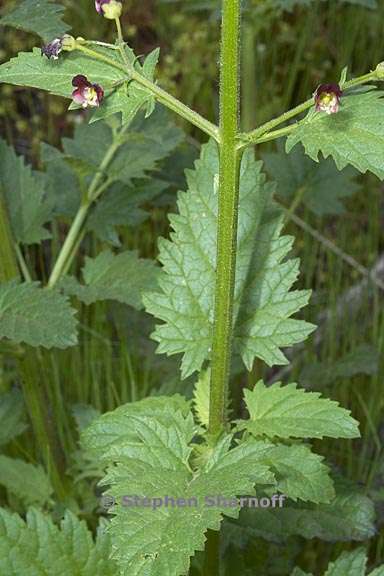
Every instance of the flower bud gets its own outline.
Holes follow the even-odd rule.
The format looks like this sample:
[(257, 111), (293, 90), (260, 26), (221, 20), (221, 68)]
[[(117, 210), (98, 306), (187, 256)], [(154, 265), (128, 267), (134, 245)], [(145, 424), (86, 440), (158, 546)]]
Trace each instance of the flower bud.
[(95, 0), (95, 6), (98, 13), (103, 15), (105, 18), (113, 20), (119, 18), (122, 12), (122, 3), (117, 0)]
[(376, 68), (376, 75), (377, 79), (382, 80), (384, 80), (384, 62), (382, 62), (378, 64)]
[(75, 38), (67, 34), (65, 34), (62, 38), (62, 49), (65, 51), (72, 51), (76, 49), (76, 42)]
[(49, 59), (57, 60), (60, 54), (63, 50), (68, 51), (73, 51), (76, 47), (76, 40), (71, 36), (66, 34), (60, 38), (56, 38), (41, 48), (41, 53)]

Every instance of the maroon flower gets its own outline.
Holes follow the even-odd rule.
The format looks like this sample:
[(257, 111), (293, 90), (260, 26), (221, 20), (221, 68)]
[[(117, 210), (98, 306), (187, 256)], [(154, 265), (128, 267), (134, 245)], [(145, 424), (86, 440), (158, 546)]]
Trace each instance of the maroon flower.
[(338, 84), (321, 84), (317, 89), (314, 95), (315, 102), (316, 106), (316, 111), (323, 111), (329, 114), (338, 113), (340, 106), (340, 101), (342, 94), (342, 90)]
[(98, 13), (109, 19), (115, 19), (121, 17), (122, 7), (122, 3), (117, 0), (95, 0), (95, 7)]
[(62, 38), (56, 38), (47, 44), (42, 47), (41, 50), (42, 55), (45, 55), (48, 59), (52, 59), (57, 60), (61, 51), (62, 51), (63, 46), (62, 42)]
[(98, 107), (103, 99), (104, 93), (103, 89), (97, 84), (93, 84), (83, 75), (76, 75), (72, 80), (72, 84), (76, 89), (72, 93), (73, 101), (79, 104), (84, 108), (86, 108), (89, 106), (94, 107)]

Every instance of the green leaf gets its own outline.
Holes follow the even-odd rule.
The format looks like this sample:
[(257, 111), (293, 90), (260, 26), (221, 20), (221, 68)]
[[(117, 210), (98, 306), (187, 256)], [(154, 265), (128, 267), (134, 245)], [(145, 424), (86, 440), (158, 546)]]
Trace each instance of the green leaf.
[(0, 338), (7, 338), (18, 343), (23, 342), (32, 346), (36, 346), (65, 348), (77, 344), (76, 322), (74, 317), (75, 311), (69, 304), (68, 299), (55, 290), (40, 288), (38, 283), (24, 283), (18, 284), (14, 281), (0, 284)]
[(25, 420), (25, 411), (23, 397), (20, 391), (16, 390), (0, 395), (0, 446), (4, 445), (25, 431), (27, 427)]
[(60, 37), (71, 28), (62, 21), (62, 16), (65, 10), (63, 6), (55, 3), (50, 0), (23, 0), (15, 8), (0, 19), (0, 25), (9, 26), (39, 35), (44, 41), (48, 42), (57, 37)]
[[(155, 100), (152, 93), (135, 81), (130, 81), (129, 83), (119, 87), (111, 93), (109, 97), (104, 101), (102, 106), (95, 111), (92, 116), (91, 123), (121, 111), (122, 115), (123, 124), (130, 123), (140, 109), (144, 108), (146, 117), (150, 116), (155, 107)], [(152, 82), (154, 82), (155, 69), (159, 58), (159, 49), (157, 48), (147, 55), (142, 66), (132, 50), (127, 45), (125, 49), (128, 60), (141, 75)]]
[(86, 262), (82, 272), (85, 285), (80, 284), (74, 277), (64, 279), (61, 285), (67, 294), (73, 294), (86, 304), (91, 304), (99, 300), (115, 300), (132, 306), (137, 309), (142, 309), (142, 292), (157, 285), (157, 281), (159, 270), (152, 260), (139, 259), (136, 251), (127, 251), (116, 255), (109, 251), (104, 251), (95, 258), (86, 257)]
[(250, 416), (250, 420), (241, 420), (239, 426), (248, 430), (255, 436), (263, 436), (285, 438), (323, 438), (324, 436), (336, 438), (352, 438), (359, 437), (358, 422), (351, 417), (349, 411), (339, 406), (337, 402), (324, 398), (320, 398), (320, 394), (316, 392), (310, 392), (296, 388), (297, 384), (293, 383), (282, 386), (280, 382), (275, 383), (267, 388), (261, 379), (255, 386), (253, 390), (244, 390), (245, 400)]
[(279, 145), (278, 152), (263, 155), (267, 173), (277, 181), (277, 192), (279, 196), (291, 202), (300, 198), (305, 206), (319, 216), (330, 214), (342, 214), (344, 210), (343, 199), (352, 195), (361, 189), (354, 177), (356, 173), (354, 169), (349, 167), (339, 172), (331, 159), (325, 160), (319, 164), (315, 163), (305, 156), (301, 147), (297, 147), (288, 155), (284, 152), (283, 147)]
[(357, 375), (362, 374), (373, 375), (377, 373), (379, 368), (379, 354), (376, 348), (366, 344), (362, 344), (354, 348), (351, 352), (334, 362), (315, 362), (310, 364), (306, 364), (300, 374), (299, 380), (301, 385), (307, 388), (320, 388), (331, 384), (340, 379), (350, 379)]
[(295, 501), (298, 499), (305, 501), (310, 501), (316, 503), (325, 503), (330, 502), (335, 495), (332, 481), (329, 475), (329, 468), (323, 463), (324, 457), (312, 453), (309, 447), (300, 444), (290, 446), (270, 444), (271, 446), (262, 462), (266, 464), (276, 473), (277, 487), (281, 492), (289, 498)]
[(319, 504), (285, 501), (282, 508), (263, 508), (243, 509), (237, 523), (233, 525), (253, 539), (258, 537), (278, 543), (286, 542), (291, 536), (299, 536), (309, 539), (317, 538), (330, 542), (355, 540), (364, 541), (375, 535), (376, 531), (374, 522), (375, 518), (374, 506), (371, 500), (351, 487), (335, 482), (336, 496), (330, 503)]
[(384, 576), (384, 563), (383, 565), (377, 568), (371, 572), (370, 571), (369, 576)]
[(203, 426), (208, 427), (209, 421), (209, 413), (210, 391), (210, 377), (211, 375), (210, 370), (203, 370), (200, 374), (194, 388), (194, 395), (193, 404), (197, 419)]
[[(110, 464), (102, 484), (109, 486), (107, 494), (115, 499), (110, 530), (115, 558), (123, 574), (152, 576), (163, 574), (170, 576), (179, 576), (188, 572), (190, 560), (195, 551), (203, 549), (206, 529), (219, 530), (223, 514), (237, 518), (240, 504), (236, 501), (230, 506), (204, 498), (219, 495), (223, 498), (234, 499), (239, 495), (254, 493), (254, 483), (273, 483), (273, 476), (266, 466), (258, 461), (269, 448), (264, 442), (250, 441), (230, 450), (232, 435), (225, 436), (212, 451), (209, 461), (199, 470), (193, 473), (188, 462), (192, 450), (190, 443), (196, 431), (191, 413), (186, 415), (169, 407), (163, 398), (158, 405), (153, 397), (150, 410), (146, 410), (143, 401), (118, 408), (115, 412), (103, 416), (86, 430), (82, 437), (87, 448), (101, 452), (101, 458)], [(150, 506), (132, 506), (122, 497), (135, 494), (140, 498), (149, 498)], [(163, 506), (159, 509), (153, 509), (155, 497), (163, 499)], [(165, 500), (166, 495), (174, 500), (175, 506)], [(99, 439), (101, 429), (104, 439)]]
[[(133, 179), (146, 178), (149, 172), (156, 169), (160, 161), (169, 155), (182, 140), (184, 136), (183, 132), (176, 127), (168, 112), (163, 108), (159, 106), (150, 118), (146, 120), (142, 114), (130, 125), (129, 131), (117, 133), (117, 139), (120, 144), (106, 170), (105, 174), (111, 182), (119, 181), (131, 186)], [(63, 144), (66, 160), (81, 164), (83, 171), (92, 176), (98, 169), (100, 164), (111, 146), (116, 144), (111, 126), (106, 122), (100, 122), (92, 125), (82, 124), (76, 127), (73, 139), (63, 138)]]
[[(298, 276), (298, 260), (283, 261), (292, 246), (292, 238), (280, 235), (283, 222), (282, 215), (271, 200), (273, 186), (265, 183), (265, 178), (261, 173), (261, 163), (255, 162), (251, 151), (243, 156), (241, 175), (238, 246), (234, 314), (235, 318), (234, 337), (235, 352), (250, 371), (256, 356), (270, 365), (288, 363), (280, 348), (302, 341), (314, 329), (313, 325), (289, 317), (308, 302), (310, 291), (289, 291)], [(202, 148), (201, 157), (196, 163), (195, 171), (187, 171), (189, 192), (180, 192), (178, 196), (179, 214), (169, 217), (172, 227), (171, 240), (161, 239), (159, 243), (159, 260), (164, 265), (160, 278), (160, 292), (145, 294), (144, 299), (145, 309), (165, 323), (156, 327), (153, 337), (159, 344), (158, 351), (170, 355), (183, 352), (182, 369), (183, 379), (200, 368), (209, 357), (212, 334), (216, 252), (218, 165), (218, 154), (216, 144), (211, 142)]]
[(126, 226), (131, 227), (139, 225), (149, 217), (149, 213), (141, 208), (139, 206), (152, 200), (161, 194), (168, 185), (164, 182), (152, 178), (148, 180), (139, 181), (133, 185), (128, 185), (120, 182), (116, 182), (105, 192), (97, 203), (87, 222), (87, 229), (95, 233), (102, 241), (107, 242), (115, 246), (121, 245), (116, 227), (121, 226)]
[(175, 418), (175, 414), (181, 412), (182, 416), (187, 416), (190, 410), (189, 403), (183, 396), (176, 394), (172, 396), (166, 396), (148, 397), (140, 401), (129, 404), (122, 405), (113, 411), (104, 414), (93, 422), (82, 434), (82, 440), (86, 450), (102, 459), (111, 450), (118, 453), (119, 446), (123, 446), (135, 437), (134, 425), (132, 431), (132, 418), (136, 415), (155, 419), (164, 424), (178, 422)]
[(73, 217), (79, 207), (81, 199), (81, 193), (79, 179), (75, 172), (65, 160), (65, 155), (55, 148), (43, 142), (40, 149), (41, 156), (41, 160), (45, 168), (47, 194), (52, 203), (54, 215)]
[(343, 552), (335, 562), (330, 564), (324, 576), (364, 576), (367, 559), (365, 551), (363, 548), (359, 548), (351, 552)]
[(44, 174), (33, 172), (30, 166), (25, 165), (23, 157), (16, 155), (13, 149), (0, 139), (0, 191), (3, 195), (8, 210), (13, 237), (18, 242), (29, 244), (38, 243), (45, 239), (50, 237), (50, 233), (43, 226), (52, 219), (52, 204), (46, 196)]
[(305, 572), (300, 569), (301, 568), (295, 567), (296, 568), (292, 571), (291, 576), (313, 576), (313, 574), (311, 573)]
[(50, 500), (53, 490), (49, 479), (42, 467), (31, 464), (19, 459), (11, 458), (4, 455), (0, 455), (0, 484), (5, 487), (7, 491), (18, 497), (26, 506), (33, 505), (37, 505), (42, 506)]
[(300, 141), (304, 147), (306, 154), (317, 162), (320, 151), (326, 159), (331, 155), (339, 170), (350, 164), (363, 173), (370, 171), (382, 179), (384, 178), (384, 162), (382, 154), (384, 143), (384, 135), (381, 127), (384, 121), (384, 102), (382, 98), (383, 92), (372, 89), (368, 91), (342, 96), (341, 107), (338, 113), (329, 115), (311, 110), (306, 117), (288, 137), (286, 143), (286, 149), (288, 153)]
[(52, 522), (51, 518), (40, 511), (32, 508), (28, 511), (25, 522), (19, 516), (4, 509), (0, 509), (0, 573), (9, 576), (29, 575), (34, 576), (57, 576), (59, 571), (61, 576), (116, 576), (117, 569), (113, 561), (109, 559), (110, 549), (109, 537), (100, 529), (95, 542), (84, 521), (79, 521), (72, 512), (67, 511), (60, 525), (60, 529)]
[[(86, 73), (90, 81), (101, 85), (106, 91), (106, 101), (113, 96), (114, 84), (126, 78), (125, 72), (105, 63), (85, 55), (77, 51), (63, 54), (56, 62), (42, 57), (40, 49), (34, 48), (32, 52), (21, 52), (14, 58), (0, 66), (0, 82), (23, 86), (27, 86), (44, 90), (56, 95), (70, 98), (73, 90), (72, 79), (75, 75)], [(118, 61), (118, 56), (114, 53), (116, 52), (99, 47), (98, 52)]]

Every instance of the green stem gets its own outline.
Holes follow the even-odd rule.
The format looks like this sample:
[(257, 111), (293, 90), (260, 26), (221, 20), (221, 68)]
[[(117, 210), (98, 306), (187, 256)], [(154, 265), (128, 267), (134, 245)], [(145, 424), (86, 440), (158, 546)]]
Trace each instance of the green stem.
[(121, 138), (128, 126), (125, 126), (108, 149), (100, 165), (98, 170), (94, 176), (87, 192), (86, 198), (83, 201), (76, 215), (53, 268), (48, 283), (48, 287), (53, 288), (68, 269), (73, 259), (75, 252), (75, 248), (79, 247), (84, 231), (84, 224), (88, 216), (88, 213), (93, 203), (105, 188), (108, 182), (100, 183), (107, 169), (121, 143)]
[(140, 84), (153, 94), (158, 101), (197, 127), (217, 141), (219, 141), (219, 131), (218, 127), (187, 106), (154, 83), (143, 76), (132, 67), (131, 64), (127, 65), (114, 60), (87, 47), (83, 44), (79, 43), (77, 49), (87, 54), (91, 57), (102, 61), (124, 72), (128, 75), (129, 80), (133, 80)]
[(85, 201), (80, 207), (72, 224), (52, 271), (48, 283), (48, 287), (51, 288), (55, 286), (61, 277), (66, 264), (67, 259), (71, 252), (74, 245), (77, 241), (78, 237), (81, 232), (84, 223), (87, 217), (89, 209), (91, 205), (91, 201)]
[(32, 281), (32, 278), (26, 263), (23, 255), (20, 248), (19, 244), (15, 242), (14, 247), (15, 252), (19, 266), (23, 276), (24, 280), (30, 282)]
[[(313, 106), (314, 102), (313, 97), (279, 116), (269, 121), (248, 133), (242, 133), (237, 136), (241, 140), (238, 144), (238, 149), (243, 149), (248, 146), (274, 139), (286, 134), (284, 130), (293, 130), (297, 125), (290, 126), (272, 132), (274, 128), (304, 112)], [(371, 81), (378, 80), (379, 78), (376, 70), (366, 74), (344, 83), (341, 87), (344, 91), (352, 87)]]
[(220, 141), (219, 198), (217, 244), (217, 261), (213, 334), (209, 428), (209, 434), (216, 439), (226, 427), (226, 410), (232, 346), (233, 308), (235, 277), (240, 163), (241, 155), (237, 149), (236, 142), (239, 120), (239, 51), (240, 0), (223, 0), (222, 38), (221, 43), (220, 115)]
[[(18, 367), (21, 377), (24, 400), (27, 407), (38, 449), (42, 456), (53, 485), (55, 492), (59, 499), (64, 500), (67, 493), (63, 479), (65, 463), (55, 431), (54, 425), (50, 420), (43, 394), (41, 362), (39, 350), (34, 350), (26, 347), (21, 349), (18, 355)], [(20, 276), (15, 249), (16, 245), (13, 241), (7, 212), (3, 202), (0, 197), (0, 281), (5, 282), (15, 279), (20, 281)]]

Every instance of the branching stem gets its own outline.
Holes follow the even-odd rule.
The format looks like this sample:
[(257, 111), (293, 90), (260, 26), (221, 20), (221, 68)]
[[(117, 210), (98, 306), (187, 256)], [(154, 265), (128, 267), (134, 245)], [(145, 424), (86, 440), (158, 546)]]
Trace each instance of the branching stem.
[[(238, 149), (243, 149), (249, 146), (275, 139), (288, 134), (294, 130), (299, 124), (292, 124), (278, 130), (273, 130), (278, 126), (288, 121), (304, 112), (313, 106), (315, 100), (311, 98), (306, 101), (277, 117), (263, 124), (254, 130), (246, 133), (240, 133), (238, 136)], [(344, 91), (355, 86), (379, 79), (377, 71), (376, 70), (346, 82), (341, 86)]]
[(128, 74), (129, 79), (135, 81), (144, 87), (162, 104), (173, 111), (217, 141), (219, 141), (220, 135), (218, 127), (184, 104), (176, 98), (142, 75), (129, 64), (123, 63), (108, 57), (90, 48), (79, 42), (76, 48), (91, 57), (102, 61)]

